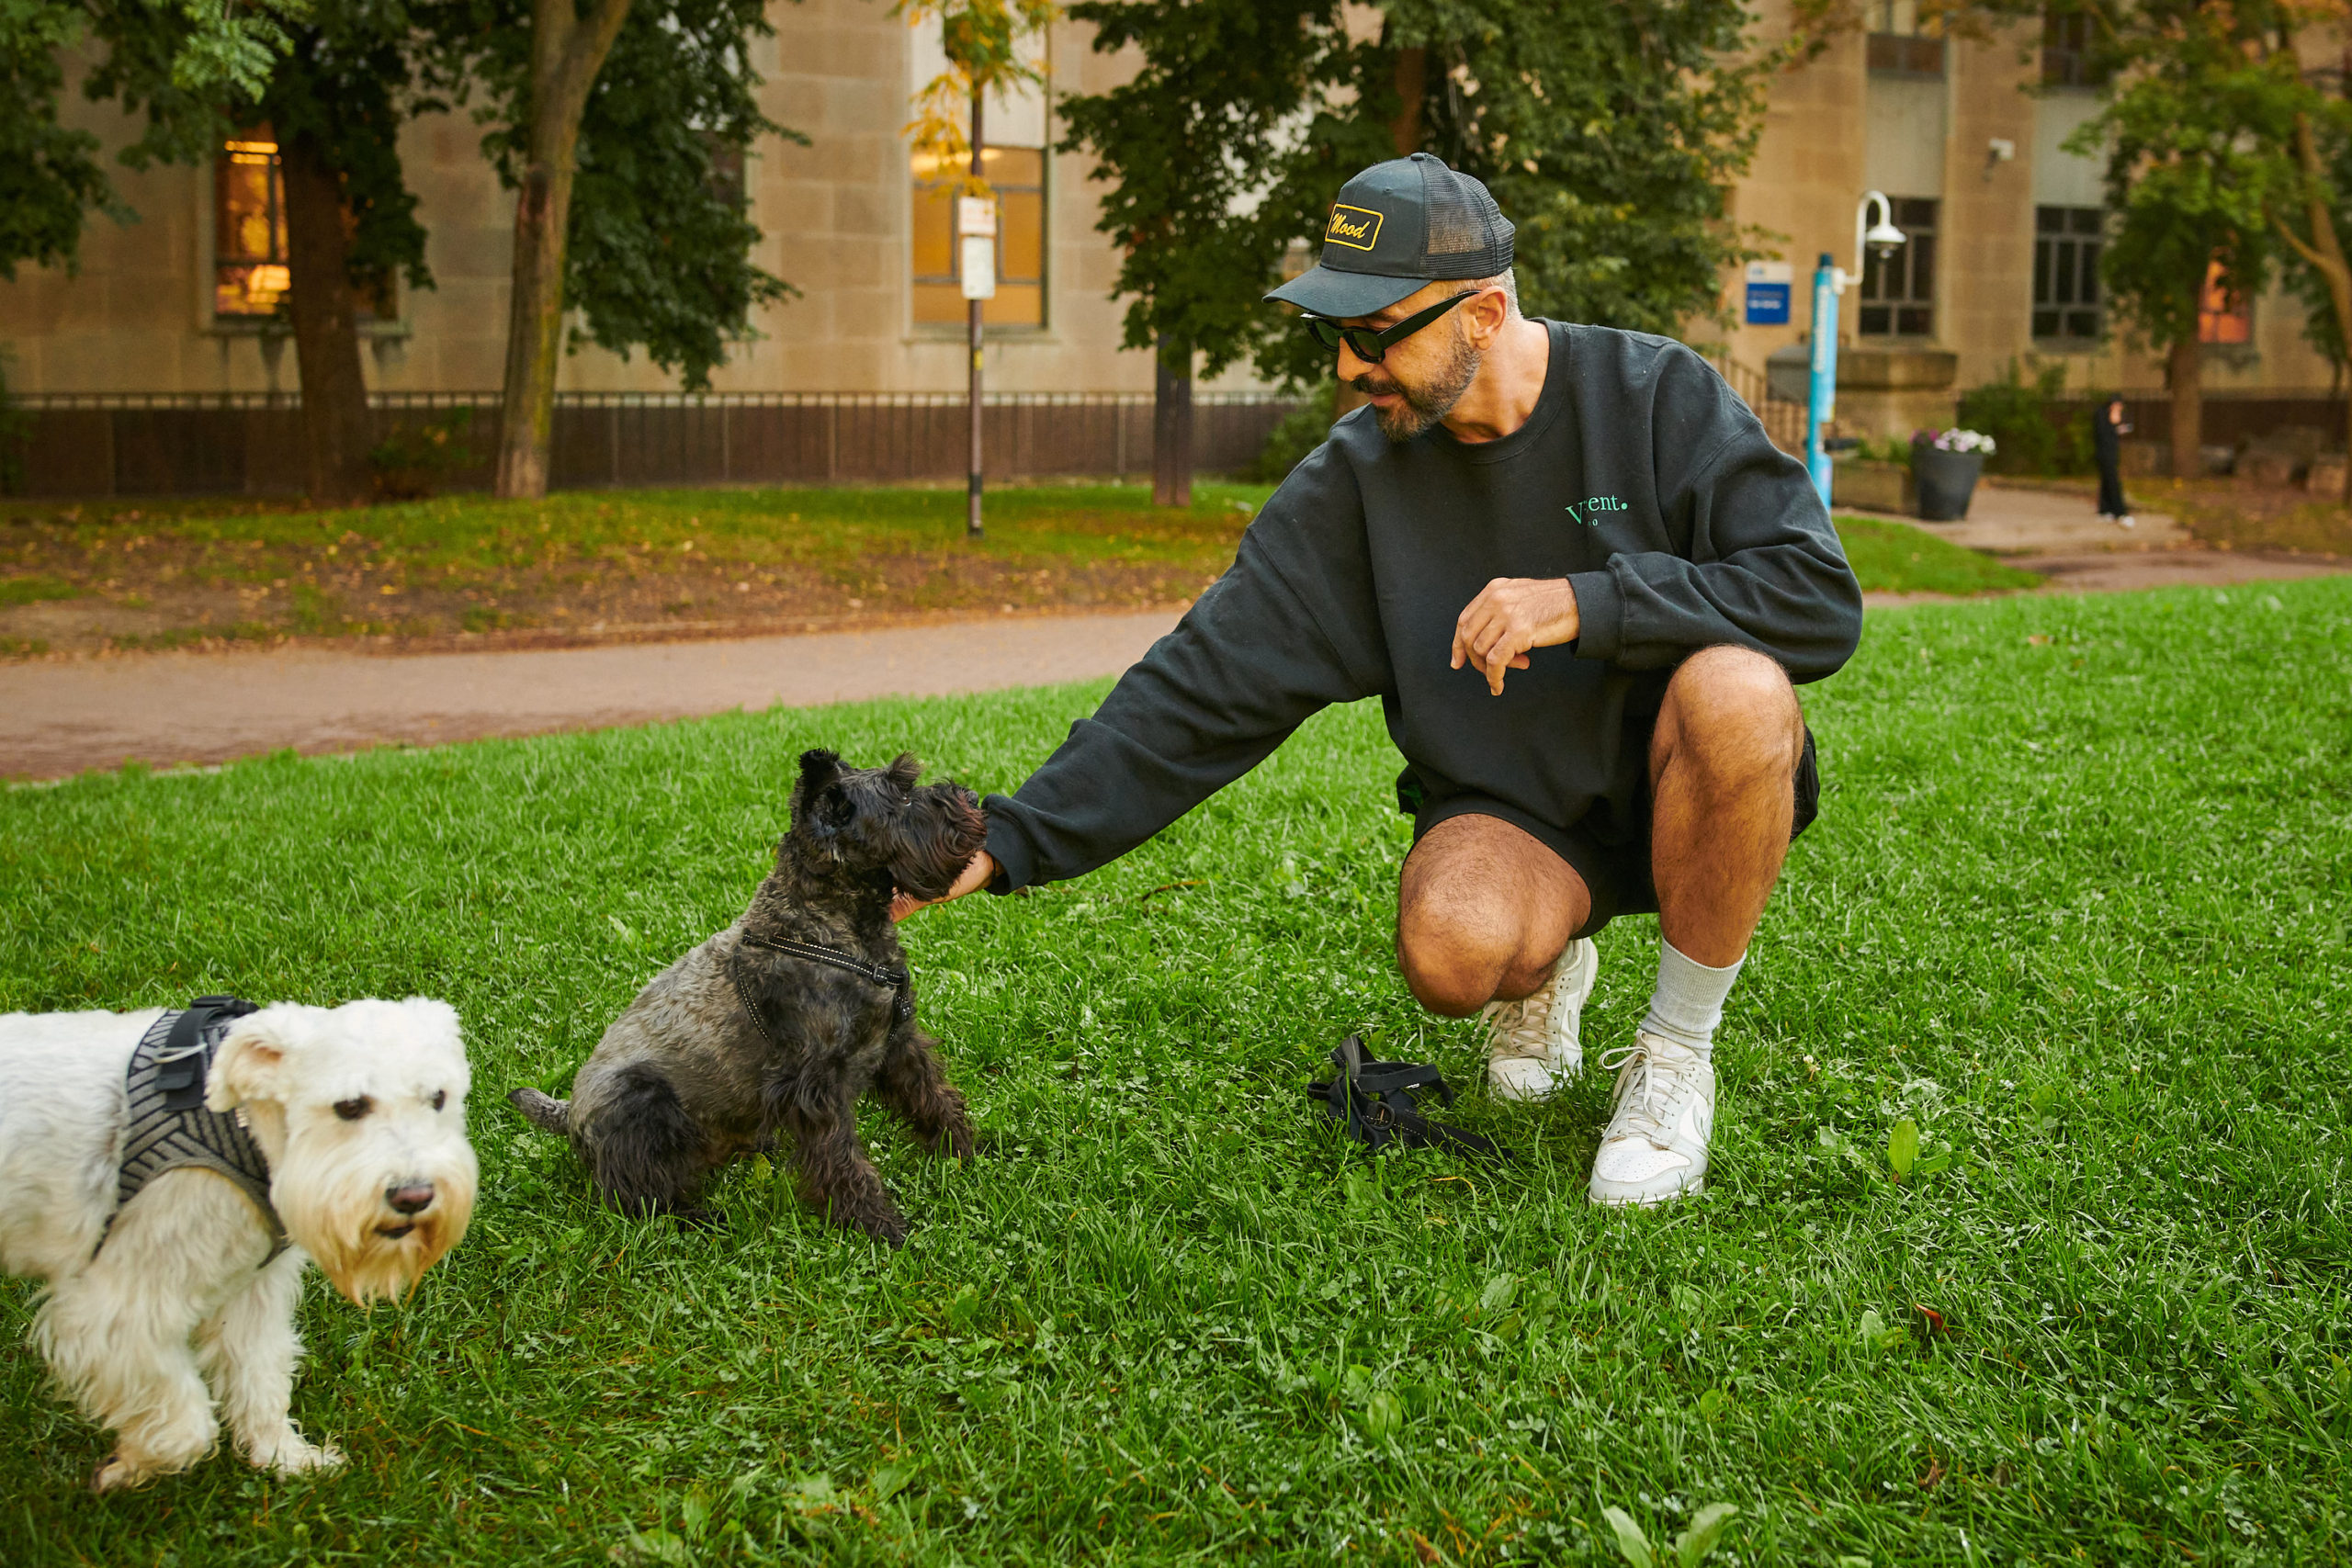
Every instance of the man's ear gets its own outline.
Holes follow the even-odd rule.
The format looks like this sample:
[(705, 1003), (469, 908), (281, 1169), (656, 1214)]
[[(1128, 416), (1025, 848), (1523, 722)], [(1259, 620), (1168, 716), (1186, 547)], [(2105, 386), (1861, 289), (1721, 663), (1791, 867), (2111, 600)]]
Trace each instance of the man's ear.
[(279, 1033), (267, 1010), (236, 1021), (215, 1054), (207, 1078), (205, 1105), (213, 1111), (225, 1112), (246, 1101), (280, 1099), (277, 1089), (288, 1042)]

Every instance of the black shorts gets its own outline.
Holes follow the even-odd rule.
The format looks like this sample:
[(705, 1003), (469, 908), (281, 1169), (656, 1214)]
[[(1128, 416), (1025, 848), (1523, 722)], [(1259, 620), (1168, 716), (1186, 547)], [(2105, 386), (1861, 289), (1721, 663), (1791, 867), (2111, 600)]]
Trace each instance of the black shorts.
[[(1414, 843), (1441, 822), (1464, 815), (1485, 815), (1510, 823), (1534, 837), (1570, 865), (1584, 882), (1592, 899), (1588, 918), (1576, 936), (1590, 936), (1617, 916), (1656, 912), (1658, 907), (1652, 869), (1650, 840), (1651, 803), (1646, 761), (1656, 714), (1627, 716), (1625, 739), (1632, 757), (1641, 759), (1638, 782), (1623, 810), (1603, 799), (1576, 823), (1557, 827), (1489, 795), (1464, 791), (1428, 799), (1410, 768), (1399, 781), (1399, 807), (1414, 815)], [(1807, 726), (1801, 757), (1793, 777), (1794, 807), (1792, 840), (1818, 817), (1821, 788), (1815, 737)]]

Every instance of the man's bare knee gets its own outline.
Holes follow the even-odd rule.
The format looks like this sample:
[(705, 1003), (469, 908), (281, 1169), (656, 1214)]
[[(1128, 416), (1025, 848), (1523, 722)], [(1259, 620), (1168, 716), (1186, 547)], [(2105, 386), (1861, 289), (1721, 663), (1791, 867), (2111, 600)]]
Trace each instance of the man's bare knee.
[(1739, 647), (1725, 645), (1702, 650), (1684, 662), (1670, 682), (1653, 741), (1651, 766), (1654, 779), (1670, 758), (1679, 757), (1712, 774), (1782, 776), (1792, 773), (1802, 750), (1804, 732), (1802, 712), (1786, 672), (1768, 656)]
[(1399, 919), (1398, 962), (1408, 987), (1423, 1007), (1444, 1017), (1464, 1017), (1476, 1011), (1496, 995), (1518, 953), (1515, 934), (1480, 927), (1492, 925), (1478, 919), (1478, 911), (1458, 906), (1443, 912), (1423, 906), (1413, 918)]

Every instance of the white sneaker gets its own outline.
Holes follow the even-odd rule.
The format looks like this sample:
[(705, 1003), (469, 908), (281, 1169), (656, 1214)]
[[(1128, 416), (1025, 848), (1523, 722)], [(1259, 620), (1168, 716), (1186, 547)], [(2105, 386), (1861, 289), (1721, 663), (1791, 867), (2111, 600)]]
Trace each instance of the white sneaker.
[(1540, 989), (1520, 1001), (1489, 1003), (1479, 1015), (1487, 1022), (1488, 1078), (1491, 1090), (1499, 1100), (1541, 1101), (1581, 1071), (1580, 1016), (1597, 979), (1599, 962), (1596, 943), (1586, 938), (1570, 941)]
[(1589, 1193), (1595, 1203), (1652, 1205), (1702, 1188), (1714, 1110), (1715, 1082), (1711, 1061), (1688, 1047), (1649, 1032), (1637, 1031), (1634, 1043), (1604, 1055), (1601, 1066), (1619, 1069), (1611, 1115), (1595, 1160)]
[(2136, 521), (2132, 515), (2125, 514), (2117, 519), (2120, 526), (2127, 528), (2132, 528), (2136, 526)]

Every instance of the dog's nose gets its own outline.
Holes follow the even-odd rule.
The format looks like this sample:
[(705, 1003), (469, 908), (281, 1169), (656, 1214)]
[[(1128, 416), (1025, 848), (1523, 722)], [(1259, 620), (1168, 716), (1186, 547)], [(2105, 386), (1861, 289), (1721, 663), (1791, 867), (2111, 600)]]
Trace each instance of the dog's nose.
[(435, 1189), (428, 1183), (412, 1183), (387, 1188), (386, 1201), (397, 1212), (403, 1214), (414, 1214), (429, 1207), (435, 1200)]

